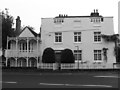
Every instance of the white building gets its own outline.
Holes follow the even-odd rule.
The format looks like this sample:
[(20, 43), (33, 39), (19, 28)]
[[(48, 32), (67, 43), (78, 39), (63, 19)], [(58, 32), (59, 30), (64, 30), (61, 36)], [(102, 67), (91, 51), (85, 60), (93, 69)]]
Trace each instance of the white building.
[(16, 20), (16, 26), (15, 35), (12, 35), (12, 37), (7, 37), (7, 50), (5, 52), (6, 62), (6, 66), (11, 67), (38, 67), (39, 59), (41, 55), (40, 54), (40, 42), (41, 44), (40, 38), (40, 34), (38, 34), (31, 29), (30, 27), (25, 27), (22, 31), (21, 28), (21, 21), (19, 15)]
[(39, 35), (32, 30), (28, 27), (25, 27), (17, 37), (8, 37), (7, 42), (7, 49), (5, 54), (6, 58), (6, 66), (13, 67), (37, 67), (39, 62), (39, 59), (41, 55), (40, 54), (40, 39)]
[[(56, 57), (60, 57), (61, 53), (60, 52), (65, 49), (67, 48), (72, 50), (75, 56), (75, 61), (77, 64), (78, 60), (80, 62), (86, 62), (90, 65), (92, 65), (98, 62), (99, 63), (104, 64), (107, 68), (111, 68), (113, 67), (113, 63), (117, 62), (116, 61), (114, 54), (114, 42), (106, 42), (101, 36), (101, 34), (108, 35), (113, 35), (114, 33), (113, 21), (113, 17), (109, 16), (110, 17), (104, 17), (100, 15), (99, 16), (98, 10), (94, 10), (94, 12), (92, 12), (90, 16), (75, 16), (59, 15), (58, 17), (52, 18), (42, 18), (41, 27), (41, 42), (42, 40), (41, 49), (41, 54), (46, 48), (50, 47), (55, 50), (56, 54)], [(59, 58), (58, 58), (59, 60), (61, 59)]]
[(94, 10), (94, 12), (92, 12), (90, 16), (74, 16), (60, 15), (54, 18), (42, 18), (41, 23), (41, 37), (40, 39), (40, 35), (36, 33), (28, 27), (27, 27), (20, 31), (20, 26), (21, 22), (19, 17), (18, 17), (17, 21), (18, 26), (16, 26), (17, 34), (19, 31), (20, 35), (19, 33), (16, 37), (8, 37), (7, 49), (5, 53), (6, 59), (6, 66), (15, 67), (37, 67), (39, 68), (42, 63), (42, 57), (44, 50), (50, 47), (54, 50), (55, 50), (55, 62), (58, 63), (58, 61), (61, 61), (61, 54), (62, 50), (67, 49), (68, 49), (72, 50), (75, 57), (75, 64), (74, 62), (75, 67), (79, 67), (81, 70), (81, 66), (85, 64), (86, 64), (86, 66), (90, 68), (94, 68), (94, 66), (100, 66), (100, 68), (113, 68), (113, 63), (116, 63), (116, 61), (114, 53), (114, 49), (115, 45), (114, 42), (109, 42), (104, 39), (101, 35), (113, 35), (114, 33), (113, 21), (113, 17), (104, 17), (100, 15), (99, 16), (98, 10)]

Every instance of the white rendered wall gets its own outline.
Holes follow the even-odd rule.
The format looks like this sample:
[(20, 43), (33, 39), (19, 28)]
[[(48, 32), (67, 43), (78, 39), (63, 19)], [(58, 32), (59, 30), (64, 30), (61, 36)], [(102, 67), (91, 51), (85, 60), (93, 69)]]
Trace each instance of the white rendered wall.
[[(101, 43), (95, 43), (94, 40), (94, 31), (101, 31), (102, 35), (103, 34), (111, 35), (114, 34), (113, 25), (113, 18), (111, 17), (104, 17), (104, 22), (98, 23), (94, 23), (90, 22), (90, 18), (89, 17), (85, 18), (65, 18), (63, 24), (58, 25), (52, 22), (55, 21), (51, 18), (42, 18), (42, 22), (41, 29), (42, 27), (41, 34), (41, 39), (42, 41), (41, 50), (43, 54), (44, 49), (48, 47), (55, 49), (64, 48), (62, 49), (68, 48), (72, 50), (76, 50), (78, 49), (74, 46), (79, 46), (79, 49), (82, 50), (82, 60), (84, 61), (88, 61), (93, 62), (94, 60), (94, 50), (98, 50), (98, 49), (102, 50), (104, 48), (108, 48), (108, 64), (111, 63), (116, 62), (114, 54), (114, 43), (110, 42), (104, 42), (104, 40), (103, 39)], [(62, 37), (63, 42), (58, 44), (54, 42), (54, 32), (62, 32)], [(74, 43), (74, 32), (76, 31), (80, 31), (82, 36), (81, 37), (81, 43)], [(82, 22), (74, 22), (74, 20), (79, 20)]]

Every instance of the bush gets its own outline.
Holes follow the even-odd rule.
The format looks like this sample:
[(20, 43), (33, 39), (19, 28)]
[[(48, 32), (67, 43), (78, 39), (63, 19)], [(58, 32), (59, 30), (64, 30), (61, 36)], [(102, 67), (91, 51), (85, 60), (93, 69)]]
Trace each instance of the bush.
[(74, 63), (75, 61), (75, 60), (72, 50), (68, 49), (66, 49), (62, 51), (61, 58), (61, 63)]
[(55, 63), (55, 53), (53, 49), (51, 48), (46, 48), (43, 53), (42, 60), (43, 63)]

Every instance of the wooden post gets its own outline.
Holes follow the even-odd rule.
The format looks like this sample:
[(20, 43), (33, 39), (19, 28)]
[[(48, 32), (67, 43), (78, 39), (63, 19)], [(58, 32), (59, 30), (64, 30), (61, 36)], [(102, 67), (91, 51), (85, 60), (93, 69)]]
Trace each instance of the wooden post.
[(29, 43), (29, 38), (27, 36), (27, 68), (28, 66), (28, 59), (29, 55), (28, 57), (29, 53), (29, 49), (28, 51), (29, 47), (28, 49)]
[(39, 59), (39, 46), (38, 48), (39, 44), (39, 37), (37, 37), (37, 67), (38, 69), (39, 61), (38, 63)]

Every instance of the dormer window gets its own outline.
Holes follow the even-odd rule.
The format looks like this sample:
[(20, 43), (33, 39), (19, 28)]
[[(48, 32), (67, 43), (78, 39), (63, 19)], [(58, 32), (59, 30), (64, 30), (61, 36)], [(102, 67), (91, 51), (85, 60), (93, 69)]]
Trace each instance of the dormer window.
[(91, 20), (91, 22), (96, 23), (98, 23), (103, 22), (103, 18), (99, 17), (92, 17)]
[(64, 21), (64, 19), (62, 18), (54, 18), (54, 23), (57, 24), (62, 24)]
[(98, 23), (103, 22), (103, 18), (100, 14), (99, 16), (99, 13), (97, 9), (95, 10), (94, 8), (94, 12), (92, 12), (90, 16), (91, 16), (90, 20), (91, 18), (91, 22), (96, 23)]

